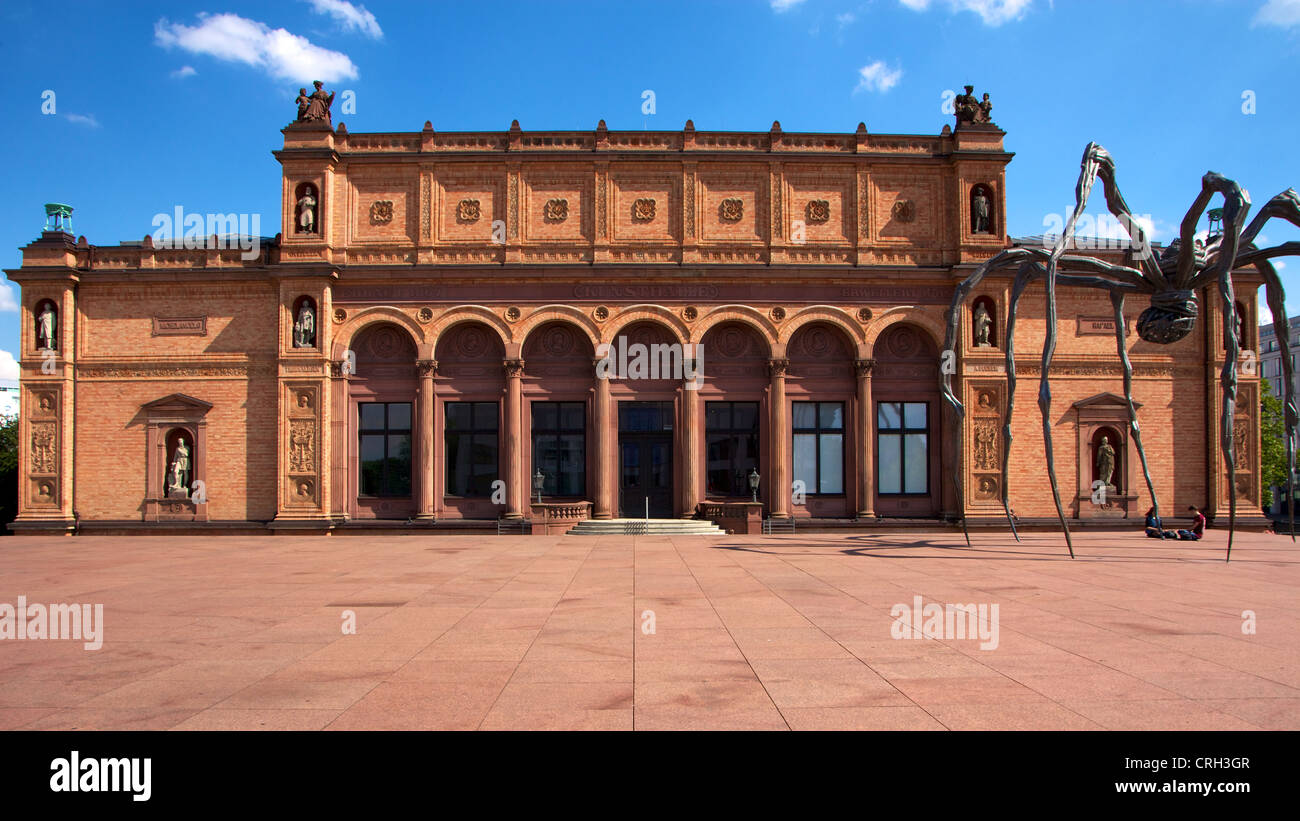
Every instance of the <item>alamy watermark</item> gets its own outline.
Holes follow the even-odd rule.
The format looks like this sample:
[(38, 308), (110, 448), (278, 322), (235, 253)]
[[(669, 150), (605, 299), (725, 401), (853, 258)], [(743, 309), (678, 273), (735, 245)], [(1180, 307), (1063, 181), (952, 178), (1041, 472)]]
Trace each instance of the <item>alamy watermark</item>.
[(891, 625), (891, 637), (895, 639), (980, 639), (980, 650), (995, 650), (999, 642), (999, 604), (945, 604), (931, 603), (923, 605), (921, 596), (915, 595), (911, 605), (899, 603), (892, 606), (890, 613), (894, 620)]
[(704, 345), (700, 343), (683, 345), (676, 343), (628, 343), (627, 337), (619, 336), (615, 345), (601, 342), (596, 352), (600, 359), (596, 366), (596, 378), (601, 379), (613, 378), (622, 380), (651, 379), (666, 379), (683, 380), (686, 390), (697, 390), (701, 387), (703, 378)]
[(7, 602), (0, 602), (0, 640), (81, 640), (86, 650), (99, 650), (103, 643), (103, 604), (54, 603), (47, 605), (39, 603), (28, 604), (26, 596), (19, 595), (16, 606)]
[(260, 214), (232, 213), (228, 214), (212, 213), (207, 214), (185, 213), (181, 206), (177, 205), (171, 214), (159, 213), (154, 216), (152, 222), (154, 230), (151, 235), (155, 248), (176, 249), (241, 249), (241, 258), (245, 260), (257, 259), (261, 252)]

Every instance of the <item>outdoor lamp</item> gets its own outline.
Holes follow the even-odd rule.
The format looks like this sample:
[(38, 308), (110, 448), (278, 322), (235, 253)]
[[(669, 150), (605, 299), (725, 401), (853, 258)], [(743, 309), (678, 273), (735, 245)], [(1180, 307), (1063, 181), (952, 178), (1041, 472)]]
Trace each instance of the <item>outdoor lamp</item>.
[(540, 504), (542, 500), (541, 496), (545, 480), (545, 476), (538, 467), (532, 478), (532, 487), (537, 496), (537, 502)]
[(751, 468), (751, 472), (748, 476), (748, 484), (751, 491), (752, 499), (753, 502), (758, 502), (757, 495), (760, 482), (760, 476), (756, 468)]

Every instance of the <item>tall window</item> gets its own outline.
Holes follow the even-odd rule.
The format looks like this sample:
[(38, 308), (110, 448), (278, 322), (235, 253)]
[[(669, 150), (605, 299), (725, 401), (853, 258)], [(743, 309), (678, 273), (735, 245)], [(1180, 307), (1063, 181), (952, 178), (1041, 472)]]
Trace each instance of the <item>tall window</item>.
[(409, 497), (411, 493), (411, 403), (359, 403), (360, 475), (359, 495), (373, 497)]
[(446, 480), (446, 495), (465, 497), (489, 497), (492, 492), (492, 483), (498, 476), (498, 406), (496, 402), (446, 402), (445, 407)]
[(883, 402), (878, 404), (877, 431), (877, 487), (880, 494), (924, 494), (929, 492), (928, 477), (929, 460), (928, 445), (928, 403), (905, 403)]
[[(585, 496), (585, 407), (583, 402), (532, 402), (531, 406), (533, 470), (541, 470), (545, 477), (543, 493), (548, 496)], [(530, 474), (528, 486), (532, 487)]]
[(759, 467), (759, 423), (757, 402), (706, 402), (707, 495), (727, 497), (749, 497), (748, 474)]
[(793, 402), (793, 476), (796, 481), (802, 481), (806, 494), (836, 495), (844, 493), (843, 453), (844, 449), (844, 404), (840, 402)]

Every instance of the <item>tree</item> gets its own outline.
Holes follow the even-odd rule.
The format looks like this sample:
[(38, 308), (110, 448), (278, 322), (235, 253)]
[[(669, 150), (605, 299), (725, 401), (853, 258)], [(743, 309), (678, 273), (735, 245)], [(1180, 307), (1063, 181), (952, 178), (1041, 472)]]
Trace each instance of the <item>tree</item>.
[(1271, 509), (1273, 502), (1272, 487), (1285, 488), (1287, 479), (1287, 467), (1284, 443), (1285, 431), (1283, 402), (1272, 394), (1270, 381), (1260, 379), (1261, 401), (1260, 446), (1262, 505), (1265, 510)]
[(7, 525), (15, 518), (17, 510), (18, 464), (18, 415), (0, 417), (0, 532), (7, 530)]

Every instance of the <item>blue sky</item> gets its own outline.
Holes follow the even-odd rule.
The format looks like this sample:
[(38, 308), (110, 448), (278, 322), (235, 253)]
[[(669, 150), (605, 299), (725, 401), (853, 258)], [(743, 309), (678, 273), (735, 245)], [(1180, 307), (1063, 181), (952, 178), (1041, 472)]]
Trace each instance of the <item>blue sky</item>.
[[(874, 133), (936, 133), (953, 118), (942, 111), (945, 95), (968, 83), (992, 96), (994, 121), (1009, 133), (1008, 223), (1012, 236), (1042, 233), (1048, 216), (1069, 210), (1083, 146), (1094, 139), (1116, 156), (1124, 195), (1136, 213), (1150, 216), (1158, 242), (1171, 240), (1207, 169), (1224, 173), (1249, 189), (1256, 207), (1300, 180), (1296, 133), (1300, 112), (1294, 82), (1300, 75), (1300, 0), (698, 0), (694, 2), (401, 2), (322, 0), (92, 3), (6, 0), (0, 10), (0, 149), (7, 161), (0, 210), (0, 268), (20, 266), (19, 248), (39, 236), (46, 201), (72, 203), (74, 232), (101, 246), (141, 238), (154, 230), (153, 215), (174, 211), (260, 214), (263, 235), (278, 231), (279, 167), (270, 152), (283, 142), (278, 130), (294, 116), (296, 89), (320, 78), (330, 90), (355, 92), (355, 114), (334, 113), (352, 131), (416, 131), (429, 119), (438, 130), (504, 130), (517, 118), (524, 129), (592, 129), (602, 117), (611, 129), (680, 129), (689, 117), (700, 130), (767, 130), (776, 119), (786, 131), (853, 131), (860, 120)], [(0, 381), (16, 378), (17, 286), (0, 289)], [(1283, 271), (1291, 314), (1300, 312), (1300, 259), (1287, 259)], [(1300, 230), (1275, 219), (1264, 231), (1266, 245), (1300, 238)], [(642, 113), (644, 90), (655, 92), (655, 113)], [(1091, 210), (1105, 212), (1098, 188)]]

